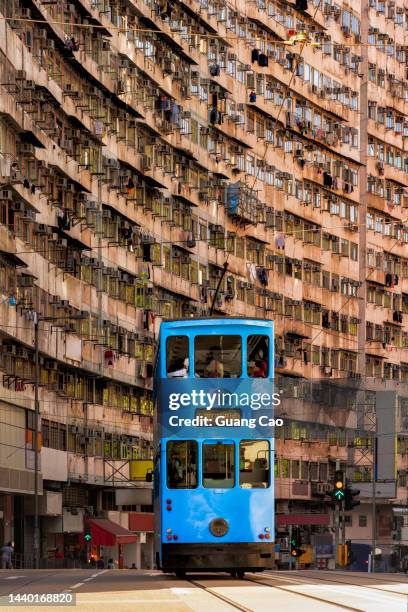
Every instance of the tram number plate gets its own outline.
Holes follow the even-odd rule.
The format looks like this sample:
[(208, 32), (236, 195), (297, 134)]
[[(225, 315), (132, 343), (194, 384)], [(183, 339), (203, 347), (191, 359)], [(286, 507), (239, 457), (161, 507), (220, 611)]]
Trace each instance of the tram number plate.
[(241, 419), (242, 414), (240, 409), (211, 410), (199, 409), (195, 411), (195, 417), (206, 417), (207, 419), (208, 426), (222, 426), (216, 423), (216, 418), (221, 416), (230, 419)]

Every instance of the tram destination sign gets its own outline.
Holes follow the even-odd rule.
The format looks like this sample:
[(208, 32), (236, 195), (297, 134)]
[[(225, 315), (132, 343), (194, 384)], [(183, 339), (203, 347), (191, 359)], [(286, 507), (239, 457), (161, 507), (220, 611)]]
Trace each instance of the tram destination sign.
[(282, 419), (274, 419), (274, 408), (280, 405), (281, 397), (275, 390), (273, 379), (210, 379), (173, 379), (159, 381), (158, 406), (158, 425), (161, 437), (167, 437), (191, 435), (204, 438), (219, 437), (221, 429), (223, 435), (253, 438), (264, 437), (274, 437), (274, 429), (283, 425)]

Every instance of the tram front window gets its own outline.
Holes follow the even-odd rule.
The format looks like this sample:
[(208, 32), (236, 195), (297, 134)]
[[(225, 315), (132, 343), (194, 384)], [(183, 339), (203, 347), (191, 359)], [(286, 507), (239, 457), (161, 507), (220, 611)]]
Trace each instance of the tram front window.
[(172, 336), (167, 338), (166, 349), (166, 372), (167, 378), (180, 378), (188, 376), (189, 364), (189, 342), (187, 336)]
[(192, 489), (197, 487), (198, 477), (198, 447), (197, 442), (190, 440), (185, 441), (171, 441), (167, 442), (166, 450), (167, 462), (167, 485), (169, 489)]
[(242, 348), (242, 344), (241, 337), (237, 335), (211, 335), (209, 336), (195, 336), (194, 345), (195, 375), (202, 378), (236, 378), (241, 376)]
[(229, 442), (225, 443), (217, 442), (205, 442), (202, 447), (203, 457), (203, 486), (206, 488), (233, 488), (235, 483), (234, 472), (235, 474), (234, 461), (234, 444)]
[(247, 340), (247, 354), (248, 358), (247, 365), (248, 376), (252, 378), (268, 378), (269, 362), (269, 338), (264, 335), (250, 335)]
[(239, 483), (242, 488), (267, 488), (269, 485), (270, 474), (269, 463), (269, 442), (266, 440), (241, 440), (239, 451), (240, 449)]

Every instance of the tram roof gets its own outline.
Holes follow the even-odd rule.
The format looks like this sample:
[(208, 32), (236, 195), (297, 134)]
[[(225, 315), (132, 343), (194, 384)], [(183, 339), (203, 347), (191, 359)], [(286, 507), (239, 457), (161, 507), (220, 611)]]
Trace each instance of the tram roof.
[(202, 327), (210, 325), (212, 326), (225, 326), (236, 325), (251, 326), (269, 328), (273, 327), (273, 321), (258, 318), (236, 317), (202, 317), (204, 318), (180, 319), (172, 319), (163, 321), (161, 324), (164, 328), (187, 328)]

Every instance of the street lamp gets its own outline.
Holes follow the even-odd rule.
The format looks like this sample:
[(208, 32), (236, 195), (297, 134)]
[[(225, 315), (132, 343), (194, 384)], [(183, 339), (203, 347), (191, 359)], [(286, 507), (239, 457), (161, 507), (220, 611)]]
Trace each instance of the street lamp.
[(40, 544), (39, 521), (39, 458), (38, 454), (39, 420), (40, 411), (39, 400), (39, 384), (40, 380), (39, 363), (39, 324), (41, 321), (52, 322), (67, 320), (83, 320), (90, 314), (83, 310), (79, 315), (75, 316), (57, 317), (39, 316), (37, 313), (34, 319), (34, 331), (35, 367), (34, 402), (35, 406), (34, 417), (34, 535), (33, 549), (34, 555), (34, 568), (39, 570), (40, 560)]

